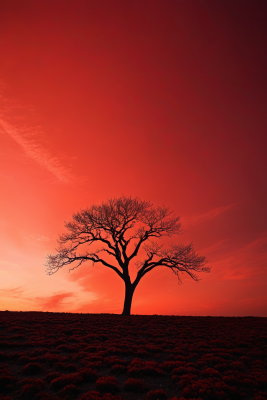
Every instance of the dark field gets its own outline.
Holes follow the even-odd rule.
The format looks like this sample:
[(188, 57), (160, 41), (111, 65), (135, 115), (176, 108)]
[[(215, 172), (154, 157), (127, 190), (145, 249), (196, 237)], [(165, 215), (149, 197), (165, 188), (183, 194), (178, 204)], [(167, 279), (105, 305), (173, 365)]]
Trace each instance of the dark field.
[(245, 317), (207, 317), (145, 316), (133, 315), (129, 317), (110, 314), (82, 314), (23, 312), (0, 312), (0, 399), (50, 399), (139, 400), (196, 399), (200, 400), (253, 399), (258, 400), (267, 399), (267, 318)]

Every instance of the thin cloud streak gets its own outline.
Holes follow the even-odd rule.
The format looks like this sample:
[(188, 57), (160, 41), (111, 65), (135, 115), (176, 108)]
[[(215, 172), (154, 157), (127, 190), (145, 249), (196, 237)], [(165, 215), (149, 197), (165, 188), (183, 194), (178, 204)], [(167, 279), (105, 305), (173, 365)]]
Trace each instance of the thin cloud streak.
[(220, 240), (213, 245), (207, 248), (202, 249), (202, 252), (205, 253), (212, 253), (217, 251), (217, 250), (222, 248), (223, 244), (224, 244), (230, 240), (228, 239), (222, 239), (224, 240)]
[(65, 302), (64, 304), (64, 300), (69, 298), (72, 297), (76, 297), (75, 293), (70, 292), (67, 292), (63, 293), (58, 293), (50, 296), (44, 297), (37, 297), (34, 299), (42, 308), (44, 310), (56, 309), (60, 307), (69, 306), (70, 304), (71, 303), (66, 304)]
[(54, 241), (57, 237), (57, 235), (56, 235), (52, 238), (47, 237), (43, 235), (28, 235), (30, 236), (25, 236), (26, 239), (34, 240), (40, 242), (45, 242)]
[[(25, 136), (20, 130), (9, 123), (0, 116), (0, 128), (7, 134), (15, 140), (21, 147), (27, 156), (37, 162), (41, 166), (54, 175), (60, 182), (67, 183), (72, 183), (72, 176), (69, 170), (63, 166), (57, 158), (51, 155), (48, 151), (43, 148), (33, 139)], [(27, 132), (32, 136), (33, 136), (33, 132)]]
[(247, 279), (249, 283), (253, 277), (259, 275), (266, 274), (267, 270), (262, 268), (266, 264), (267, 252), (267, 232), (256, 239), (250, 242), (234, 251), (230, 252), (223, 257), (221, 255), (220, 260), (211, 262), (215, 269), (219, 268), (216, 275), (217, 275), (216, 279), (227, 280), (245, 280)]
[(19, 286), (19, 287), (12, 288), (0, 289), (0, 294), (1, 292), (2, 296), (16, 298), (21, 298), (21, 297), (25, 290), (21, 287), (23, 286)]
[(218, 207), (209, 211), (205, 213), (188, 217), (181, 218), (181, 221), (184, 223), (193, 224), (201, 221), (210, 219), (215, 217), (224, 212), (232, 207), (238, 203), (236, 203), (230, 204), (232, 205)]
[(0, 265), (4, 265), (5, 266), (6, 265), (10, 267), (11, 266), (19, 267), (19, 265), (15, 263), (7, 262), (9, 261), (0, 260)]

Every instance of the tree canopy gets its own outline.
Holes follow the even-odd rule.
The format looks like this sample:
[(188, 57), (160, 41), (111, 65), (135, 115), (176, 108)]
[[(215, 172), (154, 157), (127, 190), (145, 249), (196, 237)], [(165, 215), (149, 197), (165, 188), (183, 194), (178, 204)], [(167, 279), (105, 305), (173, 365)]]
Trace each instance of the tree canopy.
[[(90, 260), (93, 264), (100, 263), (116, 272), (125, 284), (125, 297), (123, 314), (130, 314), (131, 305), (133, 293), (137, 285), (143, 276), (156, 267), (163, 266), (171, 269), (178, 279), (178, 283), (182, 283), (181, 274), (186, 273), (197, 282), (201, 279), (195, 273), (202, 272), (210, 272), (211, 267), (206, 266), (207, 261), (205, 256), (200, 256), (195, 252), (193, 243), (164, 245), (159, 241), (165, 236), (179, 235), (183, 233), (180, 220), (167, 206), (155, 207), (149, 202), (127, 196), (109, 199), (99, 204), (94, 204), (73, 214), (72, 221), (65, 222), (65, 227), (68, 231), (59, 235), (58, 246), (55, 254), (48, 255), (46, 261), (46, 271), (48, 275), (52, 275), (66, 265), (74, 264), (73, 269)], [(129, 266), (133, 259), (138, 270), (135, 280), (131, 282), (129, 274)], [(141, 247), (147, 256), (142, 260), (136, 258)], [(98, 245), (96, 249), (90, 249), (93, 244)]]

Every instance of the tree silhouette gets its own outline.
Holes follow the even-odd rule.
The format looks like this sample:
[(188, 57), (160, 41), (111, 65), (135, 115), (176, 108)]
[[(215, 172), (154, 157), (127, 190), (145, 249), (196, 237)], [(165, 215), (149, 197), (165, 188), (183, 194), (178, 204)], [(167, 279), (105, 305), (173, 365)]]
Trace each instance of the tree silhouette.
[[(173, 211), (169, 211), (169, 208), (164, 206), (155, 208), (151, 203), (129, 196), (123, 196), (119, 198), (109, 199), (101, 204), (92, 206), (72, 215), (73, 220), (64, 224), (69, 232), (59, 235), (57, 253), (48, 255), (45, 263), (47, 275), (51, 275), (64, 266), (79, 262), (71, 270), (76, 268), (86, 261), (91, 261), (95, 263), (100, 263), (116, 272), (125, 284), (125, 294), (123, 315), (130, 315), (133, 293), (139, 282), (148, 272), (159, 266), (164, 266), (171, 269), (178, 278), (178, 283), (182, 283), (180, 273), (186, 273), (197, 282), (200, 280), (194, 272), (210, 272), (211, 267), (204, 267), (207, 262), (206, 257), (196, 254), (192, 243), (187, 245), (179, 244), (172, 244), (167, 246), (151, 240), (151, 238), (160, 239), (164, 236), (169, 237), (183, 233), (181, 228), (180, 217), (173, 216)], [(147, 255), (143, 261), (137, 260), (135, 264), (138, 270), (136, 278), (132, 283), (129, 274), (129, 264), (137, 256), (141, 247)], [(94, 243), (101, 244), (101, 248), (91, 251), (87, 248)]]

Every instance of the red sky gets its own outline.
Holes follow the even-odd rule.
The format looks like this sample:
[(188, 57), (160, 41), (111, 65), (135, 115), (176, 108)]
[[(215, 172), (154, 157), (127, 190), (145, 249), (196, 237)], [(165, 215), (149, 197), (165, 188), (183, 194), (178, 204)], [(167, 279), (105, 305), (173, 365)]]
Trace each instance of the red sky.
[[(196, 251), (206, 256), (213, 268), (211, 274), (203, 274), (199, 284), (185, 277), (181, 286), (171, 271), (161, 266), (147, 274), (136, 289), (133, 300), (132, 314), (267, 316), (267, 294), (266, 159), (267, 95), (266, 18), (267, 6), (265, 2), (235, 1), (131, 1), (20, 1), (0, 0), (0, 183), (1, 187), (0, 206), (0, 309), (106, 313), (122, 313), (124, 294), (124, 284), (112, 270), (88, 263), (69, 273), (67, 267), (51, 276), (45, 275), (45, 254), (55, 252), (57, 234), (64, 232), (64, 222), (81, 208), (124, 194), (150, 201), (155, 205), (166, 205), (182, 218), (185, 235), (172, 238), (173, 242), (194, 242)], [(133, 265), (131, 275), (137, 272)]]

